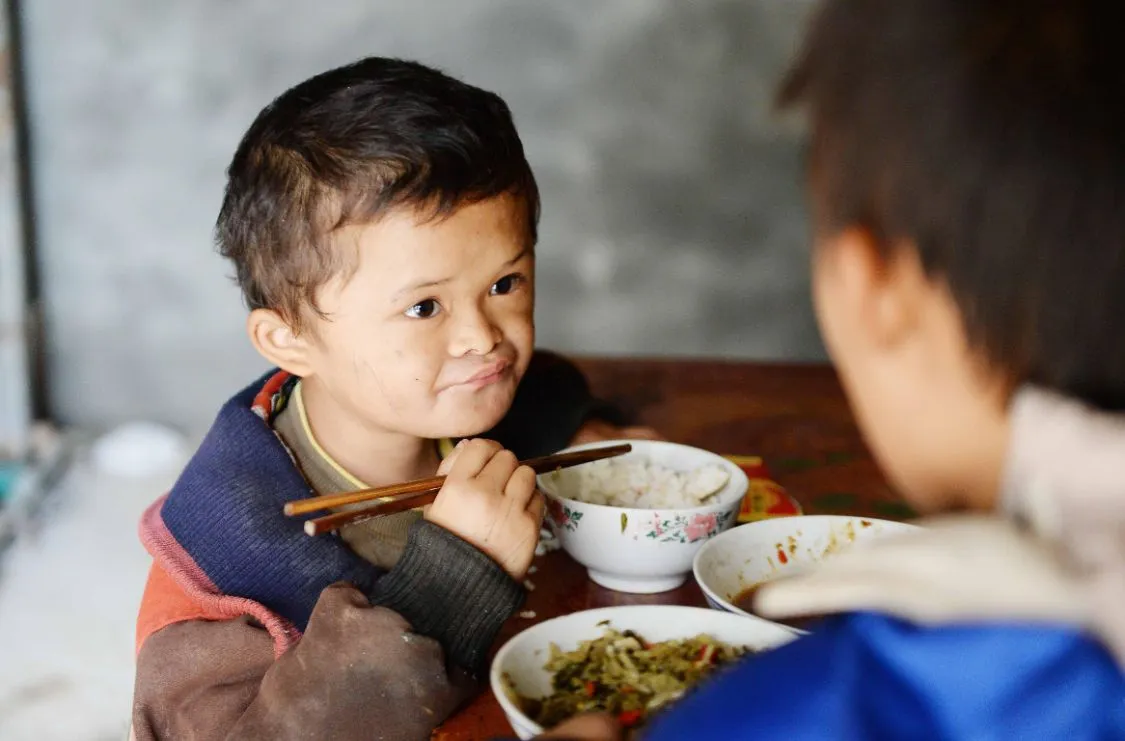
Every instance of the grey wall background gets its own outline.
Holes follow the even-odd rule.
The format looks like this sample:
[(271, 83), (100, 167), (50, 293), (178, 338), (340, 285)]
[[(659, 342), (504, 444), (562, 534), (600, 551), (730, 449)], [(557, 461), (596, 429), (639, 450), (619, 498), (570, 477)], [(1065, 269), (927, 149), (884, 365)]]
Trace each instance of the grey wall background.
[(55, 409), (63, 421), (98, 428), (135, 418), (159, 419), (196, 432), (210, 422), (218, 404), (264, 367), (243, 337), (244, 312), (226, 266), (213, 251), (210, 230), (220, 201), (224, 167), (241, 135), (261, 106), (301, 78), (371, 53), (420, 59), (503, 95), (512, 107), (544, 195), (540, 267), (539, 344), (577, 353), (807, 359), (823, 357), (807, 299), (807, 233), (800, 181), (800, 137), (770, 113), (770, 98), (811, 4), (805, 0), (308, 0), (32, 0), (23, 4), (41, 256), (50, 339), (49, 378)]

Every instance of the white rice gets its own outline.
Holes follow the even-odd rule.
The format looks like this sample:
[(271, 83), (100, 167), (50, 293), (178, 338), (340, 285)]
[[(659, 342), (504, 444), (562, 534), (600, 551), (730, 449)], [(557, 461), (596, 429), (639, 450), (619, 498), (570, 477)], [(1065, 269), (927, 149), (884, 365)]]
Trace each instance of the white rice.
[(685, 471), (677, 471), (642, 458), (602, 460), (555, 472), (549, 475), (559, 496), (588, 503), (622, 507), (654, 509), (659, 508), (675, 509), (692, 508), (703, 504), (726, 485), (731, 474), (722, 465), (712, 464)]
[(561, 545), (558, 539), (552, 531), (548, 528), (541, 528), (540, 534), (540, 538), (535, 550), (535, 556), (543, 556), (550, 552), (561, 549)]

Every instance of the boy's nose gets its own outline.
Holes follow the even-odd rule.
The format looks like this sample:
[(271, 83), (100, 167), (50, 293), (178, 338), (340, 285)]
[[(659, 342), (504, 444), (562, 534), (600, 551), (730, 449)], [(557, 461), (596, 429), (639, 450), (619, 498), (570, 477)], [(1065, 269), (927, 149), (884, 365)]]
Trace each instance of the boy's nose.
[(471, 354), (486, 355), (493, 350), (502, 339), (502, 334), (497, 327), (484, 312), (478, 310), (463, 313), (456, 325), (451, 341), (450, 354), (455, 357)]

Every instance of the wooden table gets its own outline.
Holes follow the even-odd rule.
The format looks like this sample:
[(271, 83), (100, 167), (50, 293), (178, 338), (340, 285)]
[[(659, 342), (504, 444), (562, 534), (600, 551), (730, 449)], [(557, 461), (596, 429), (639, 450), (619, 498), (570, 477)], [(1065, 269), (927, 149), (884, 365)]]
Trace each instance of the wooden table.
[[(670, 439), (725, 454), (757, 455), (764, 458), (774, 479), (792, 493), (808, 514), (844, 513), (904, 520), (914, 515), (887, 485), (863, 444), (834, 372), (829, 367), (679, 361), (605, 360), (579, 360), (597, 394), (618, 404), (642, 423), (653, 426)], [(580, 610), (613, 605), (646, 603), (705, 605), (702, 594), (693, 580), (673, 591), (654, 595), (631, 595), (604, 589), (589, 581), (584, 569), (560, 551), (536, 559), (537, 572), (530, 577), (536, 586), (524, 609), (536, 612), (533, 619), (514, 618), (504, 627), (497, 645), (536, 622)], [(488, 689), (433, 734), (441, 741), (475, 741), (514, 736), (498, 703)]]

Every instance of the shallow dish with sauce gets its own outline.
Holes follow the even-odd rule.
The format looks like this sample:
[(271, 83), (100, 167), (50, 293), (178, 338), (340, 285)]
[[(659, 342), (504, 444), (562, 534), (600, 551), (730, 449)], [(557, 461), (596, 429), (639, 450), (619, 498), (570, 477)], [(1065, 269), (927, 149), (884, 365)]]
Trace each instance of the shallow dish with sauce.
[[(696, 555), (693, 565), (693, 573), (709, 604), (715, 609), (750, 616), (753, 591), (763, 583), (778, 578), (793, 576), (855, 543), (918, 530), (916, 525), (877, 519), (847, 516), (815, 515), (765, 520), (746, 524), (723, 533), (706, 544)], [(805, 630), (815, 618), (787, 622), (792, 627)]]

